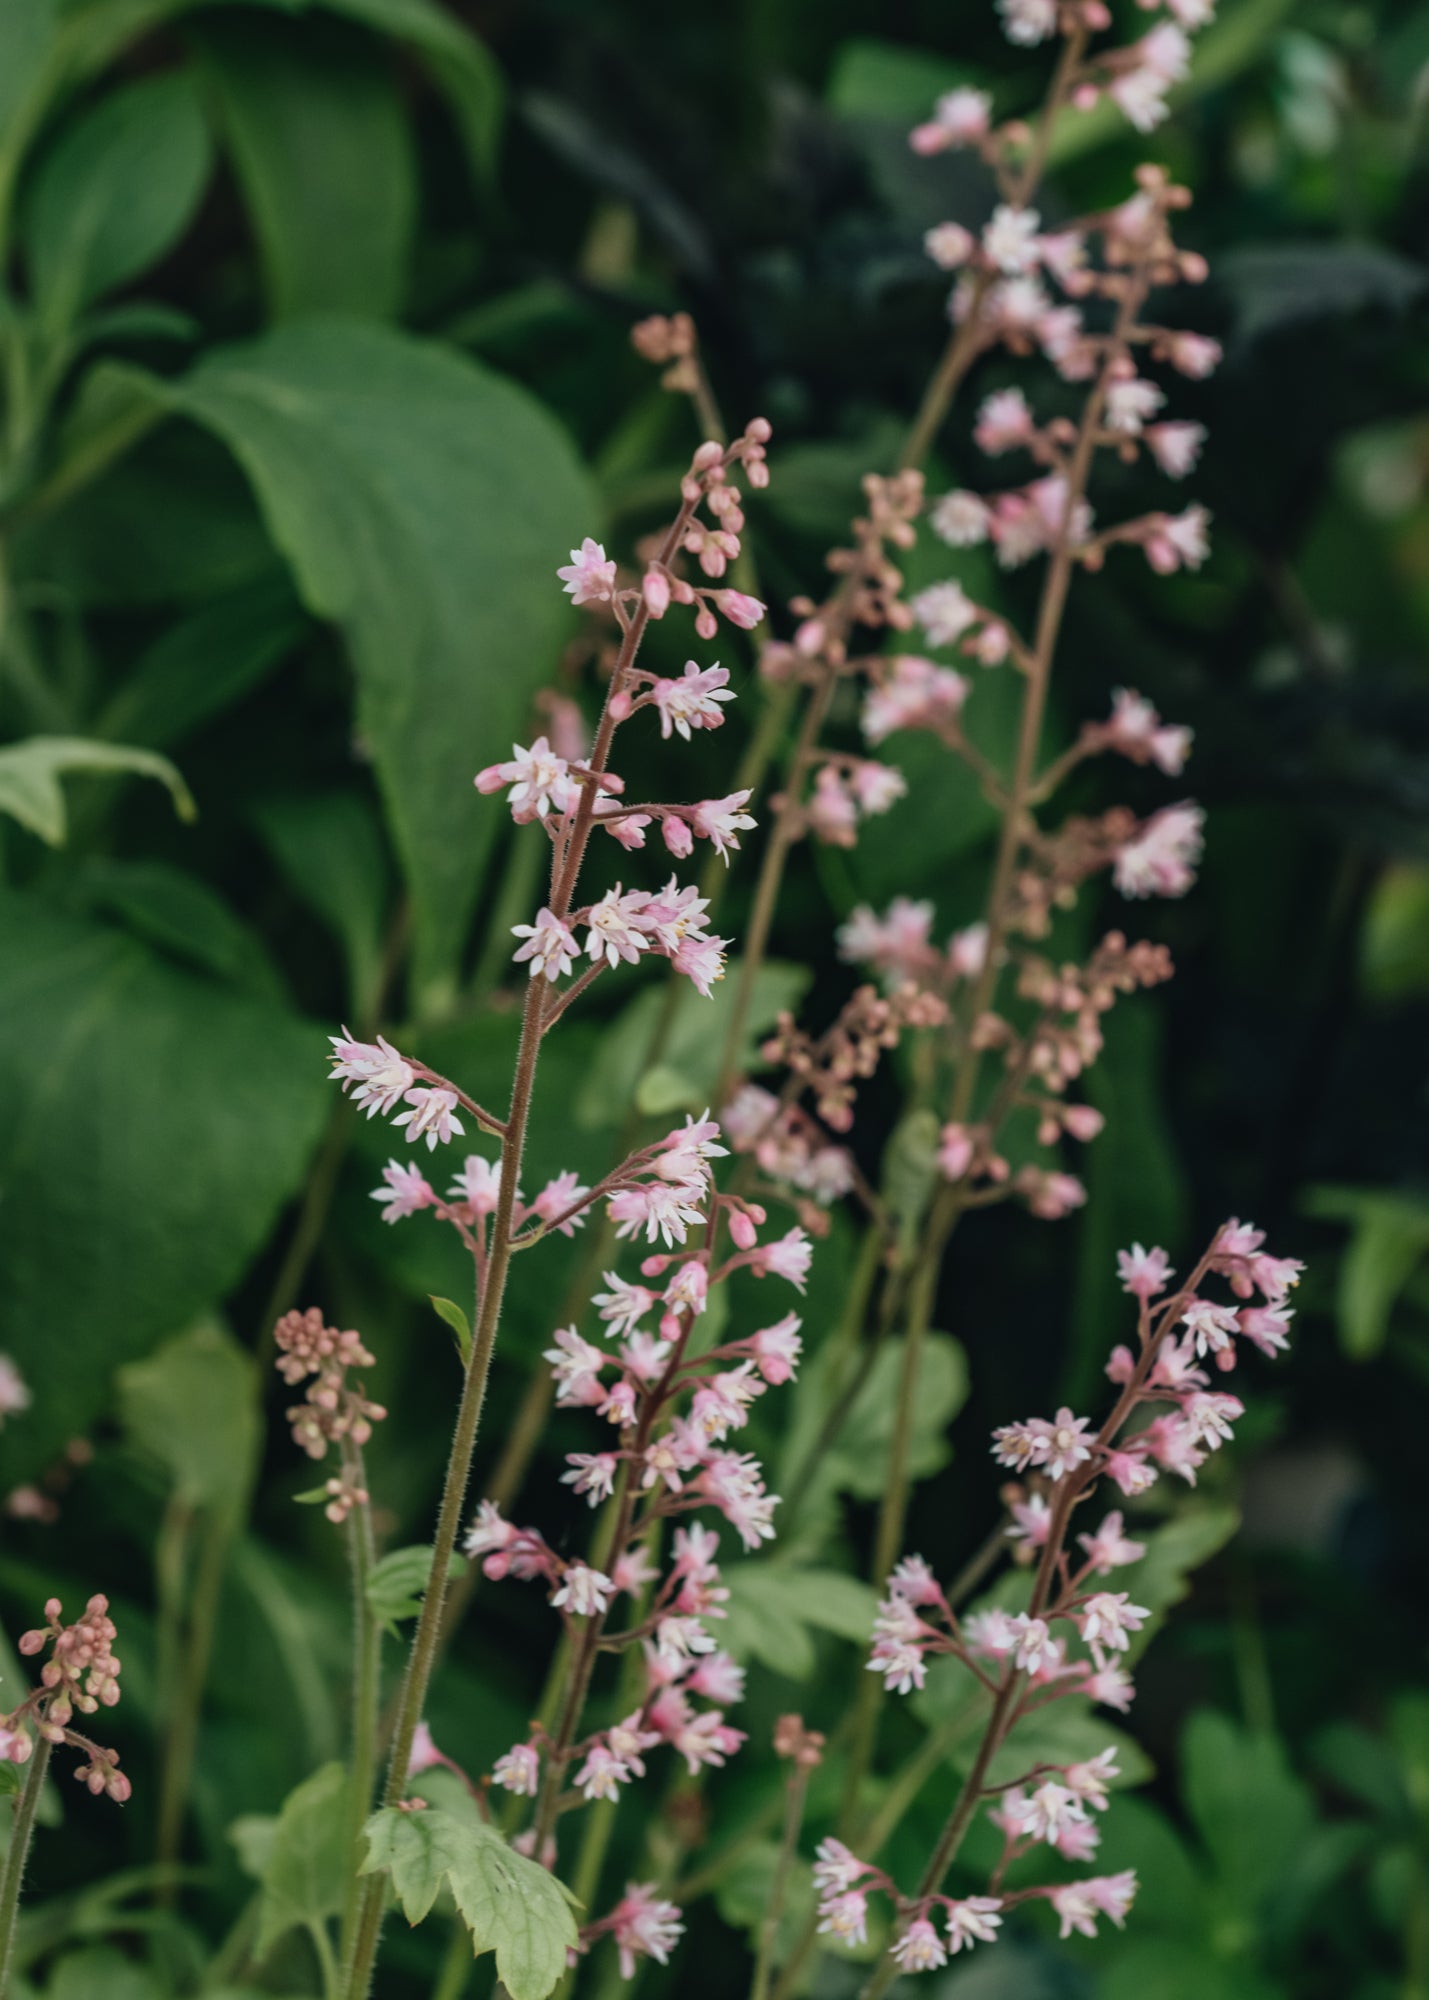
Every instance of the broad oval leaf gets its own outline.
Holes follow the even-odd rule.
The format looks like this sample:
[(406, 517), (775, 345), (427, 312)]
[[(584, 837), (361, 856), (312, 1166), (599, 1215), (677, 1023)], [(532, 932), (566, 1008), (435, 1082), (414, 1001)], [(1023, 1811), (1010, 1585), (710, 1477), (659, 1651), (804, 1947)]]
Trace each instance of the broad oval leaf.
[(500, 814), (474, 792), (471, 778), (525, 730), (534, 694), (547, 678), (569, 617), (554, 571), (568, 548), (596, 523), (596, 502), (569, 442), (547, 413), (517, 385), (432, 345), (388, 329), (328, 317), (290, 325), (248, 346), (219, 351), (178, 384), (150, 383), (153, 396), (223, 436), (243, 467), (309, 608), (344, 628), (358, 681), (360, 729), (374, 760), (413, 896), (417, 982), (429, 1011), (449, 1001), (472, 907)]
[(347, 1783), (345, 1766), (334, 1762), (326, 1764), (289, 1794), (273, 1828), (264, 1867), (257, 1953), (260, 1960), (286, 1931), (300, 1925), (320, 1924), (342, 1908), (347, 1876), (347, 1847), (343, 1806)]

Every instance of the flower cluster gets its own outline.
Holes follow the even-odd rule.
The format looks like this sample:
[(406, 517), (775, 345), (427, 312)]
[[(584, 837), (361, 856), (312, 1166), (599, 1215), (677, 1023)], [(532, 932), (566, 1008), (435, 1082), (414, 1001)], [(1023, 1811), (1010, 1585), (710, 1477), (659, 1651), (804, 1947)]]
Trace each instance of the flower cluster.
[(333, 1443), (343, 1448), (343, 1470), (325, 1483), (325, 1513), (334, 1524), (343, 1521), (354, 1506), (366, 1506), (369, 1496), (360, 1476), (360, 1449), (370, 1438), (373, 1424), (386, 1416), (385, 1408), (366, 1397), (361, 1384), (349, 1381), (349, 1371), (377, 1365), (357, 1332), (329, 1327), (317, 1307), (303, 1311), (291, 1310), (274, 1325), (278, 1372), (290, 1387), (307, 1380), (304, 1401), (286, 1411), (295, 1442), (313, 1460), (323, 1459)]
[[(1117, 1256), (1122, 1287), (1138, 1304), (1137, 1347), (1117, 1346), (1106, 1371), (1121, 1393), (1100, 1429), (1069, 1408), (999, 1428), (992, 1439), (995, 1458), (1020, 1478), (1009, 1494), (1013, 1556), (1035, 1576), (1014, 1610), (1004, 1589), (981, 1608), (960, 1616), (928, 1565), (917, 1555), (903, 1559), (891, 1574), (875, 1624), (869, 1669), (900, 1694), (924, 1686), (931, 1656), (951, 1656), (988, 1689), (993, 1705), (982, 1772), (1032, 1711), (1073, 1694), (1124, 1712), (1135, 1695), (1126, 1662), (1153, 1614), (1108, 1580), (1146, 1555), (1146, 1547), (1129, 1536), (1119, 1507), (1077, 1538), (1078, 1556), (1068, 1550), (1073, 1512), (1106, 1480), (1128, 1499), (1142, 1495), (1166, 1471), (1191, 1482), (1208, 1455), (1228, 1439), (1244, 1406), (1232, 1395), (1214, 1391), (1201, 1361), (1232, 1370), (1241, 1338), (1269, 1356), (1285, 1347), (1291, 1311), (1285, 1300), (1302, 1273), (1299, 1261), (1268, 1254), (1261, 1231), (1233, 1219), (1220, 1229), (1184, 1285), (1166, 1297), (1174, 1273), (1164, 1250), (1136, 1245)], [(1037, 1765), (1015, 1784), (995, 1786), (978, 1777), (979, 1794), (1005, 1844), (993, 1881), (999, 1896), (979, 1903), (988, 1924), (1018, 1900), (1051, 1900), (1063, 1928), (1093, 1934), (1100, 1914), (1120, 1923), (1136, 1886), (1129, 1873), (1054, 1886), (1002, 1887), (1007, 1870), (1041, 1845), (1074, 1862), (1091, 1861), (1100, 1841), (1096, 1818), (1118, 1773), (1112, 1748), (1087, 1761)], [(840, 1850), (826, 1857), (821, 1849), (824, 1927), (850, 1939), (863, 1936), (865, 1895), (871, 1885), (894, 1895), (902, 1924), (892, 1952), (905, 1970), (942, 1964), (941, 1945), (928, 1920), (933, 1904), (956, 1908), (938, 1893), (905, 1901), (882, 1873)], [(1203, 1294), (1212, 1278), (1226, 1283), (1236, 1303), (1222, 1303)]]
[(96, 1744), (71, 1726), (75, 1710), (85, 1715), (118, 1705), (121, 1663), (112, 1650), (117, 1636), (106, 1596), (96, 1594), (89, 1599), (82, 1616), (72, 1624), (63, 1623), (61, 1600), (51, 1597), (44, 1606), (46, 1625), (25, 1632), (18, 1641), (18, 1652), (28, 1657), (50, 1651), (40, 1673), (40, 1683), (12, 1713), (0, 1718), (0, 1756), (14, 1765), (28, 1763), (35, 1743), (27, 1724), (46, 1745), (69, 1745), (85, 1753), (74, 1774), (96, 1796), (103, 1792), (120, 1804), (131, 1797), (130, 1780), (119, 1770), (119, 1753)]

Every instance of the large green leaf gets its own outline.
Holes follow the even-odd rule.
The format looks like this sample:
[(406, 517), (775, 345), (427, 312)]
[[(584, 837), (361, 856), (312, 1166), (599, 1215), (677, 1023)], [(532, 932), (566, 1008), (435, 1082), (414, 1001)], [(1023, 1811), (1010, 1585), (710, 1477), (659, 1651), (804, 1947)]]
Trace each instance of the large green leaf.
[(565, 435), (522, 389), (478, 366), (401, 333), (334, 318), (297, 323), (248, 346), (216, 353), (179, 384), (152, 383), (152, 394), (222, 435), (242, 464), (310, 609), (344, 627), (358, 678), (360, 727), (373, 756), (412, 891), (418, 980), (430, 1007), (450, 998), (469, 916), (501, 810), (475, 795), (471, 777), (525, 729), (533, 694), (548, 676), (568, 618), (554, 572), (569, 545), (594, 524), (595, 501)]
[(390, 1808), (379, 1811), (368, 1823), (369, 1855), (366, 1872), (387, 1871), (410, 1924), (417, 1924), (428, 1914), (444, 1878), (468, 1927), (476, 1955), (494, 1950), (498, 1977), (513, 2000), (545, 2000), (565, 1973), (567, 1952), (578, 1939), (569, 1893), (549, 1871), (511, 1850), (493, 1827), (435, 1808), (409, 1814)]
[(1312, 1214), (1352, 1224), (1352, 1236), (1340, 1264), (1337, 1303), (1341, 1349), (1351, 1360), (1373, 1360), (1388, 1339), (1391, 1314), (1411, 1277), (1429, 1252), (1429, 1202), (1422, 1197), (1385, 1190), (1324, 1187), (1310, 1191), (1306, 1204)]
[(1183, 1788), (1188, 1808), (1215, 1865), (1226, 1898), (1246, 1914), (1258, 1914), (1268, 1892), (1290, 1871), (1315, 1822), (1310, 1790), (1290, 1769), (1284, 1747), (1277, 1739), (1242, 1728), (1226, 1716), (1204, 1709), (1193, 1716), (1185, 1731), (1181, 1748)]
[(387, 319), (400, 310), (406, 287), (417, 191), (412, 136), (391, 60), (366, 34), (337, 22), (272, 20), (256, 13), (204, 23), (194, 31), (259, 245), (271, 315), (281, 320), (308, 311), (342, 311)]
[(347, 964), (349, 1004), (353, 1017), (366, 1019), (377, 1002), (383, 974), (385, 921), (392, 873), (375, 802), (358, 790), (304, 790), (274, 794), (253, 808), (258, 831), (296, 893), (324, 921), (342, 945)]
[(240, 1275), (298, 1183), (327, 1109), (320, 1034), (291, 1015), (169, 965), (111, 927), (57, 915), (29, 896), (0, 892), (0, 1309), (0, 1348), (13, 1354), (36, 1392), (33, 1408), (4, 1434), (5, 1470), (10, 1482), (33, 1475), (101, 1410), (111, 1368), (141, 1354), (210, 1307)]
[(195, 817), (194, 803), (178, 771), (166, 758), (146, 749), (83, 738), (38, 735), (0, 749), (0, 809), (51, 846), (64, 845), (68, 824), (60, 778), (66, 773), (140, 774), (166, 784), (183, 819)]
[(730, 1593), (727, 1622), (721, 1627), (721, 1643), (736, 1659), (754, 1658), (790, 1679), (806, 1679), (817, 1664), (813, 1632), (828, 1632), (865, 1647), (870, 1640), (877, 1609), (877, 1593), (865, 1582), (830, 1569), (800, 1568), (776, 1561), (754, 1561), (732, 1564), (724, 1574)]
[(346, 1842), (343, 1806), (347, 1775), (341, 1763), (325, 1764), (287, 1797), (267, 1845), (257, 1951), (260, 1959), (284, 1933), (295, 1926), (320, 1924), (342, 1908), (346, 1878)]
[(186, 1504), (236, 1512), (244, 1502), (256, 1465), (261, 1438), (254, 1359), (218, 1324), (204, 1324), (118, 1372), (120, 1415), (132, 1443), (163, 1466), (170, 1475), (177, 1498)]
[(114, 91), (63, 132), (41, 161), (24, 203), (22, 231), (30, 280), (42, 317), (51, 330), (65, 329), (87, 304), (150, 267), (178, 241), (198, 205), (211, 169), (211, 142), (196, 89), (189, 74), (176, 72), (138, 81)]

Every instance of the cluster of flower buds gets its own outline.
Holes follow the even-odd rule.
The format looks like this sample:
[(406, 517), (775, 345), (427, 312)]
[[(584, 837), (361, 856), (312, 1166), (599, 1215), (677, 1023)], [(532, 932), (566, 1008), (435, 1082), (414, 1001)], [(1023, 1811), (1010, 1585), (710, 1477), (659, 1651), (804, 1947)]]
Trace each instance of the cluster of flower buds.
[[(307, 1380), (304, 1401), (286, 1411), (295, 1442), (314, 1461), (324, 1458), (332, 1444), (360, 1449), (371, 1437), (373, 1424), (386, 1416), (386, 1409), (367, 1398), (360, 1383), (351, 1382), (348, 1371), (373, 1367), (376, 1361), (355, 1330), (339, 1330), (327, 1325), (319, 1309), (291, 1310), (278, 1320), (273, 1333), (278, 1350), (275, 1365), (289, 1387)], [(325, 1483), (325, 1513), (334, 1524), (343, 1521), (354, 1506), (366, 1505), (369, 1495), (346, 1461), (342, 1472)]]
[(827, 672), (848, 670), (848, 641), (855, 625), (872, 631), (908, 629), (913, 619), (902, 599), (904, 576), (887, 551), (912, 549), (916, 540), (916, 522), (925, 502), (923, 474), (909, 470), (887, 477), (869, 473), (862, 482), (868, 510), (853, 521), (854, 545), (831, 551), (826, 562), (840, 581), (832, 596), (821, 606), (805, 596), (793, 599), (790, 608), (800, 621), (790, 642), (770, 642), (761, 654), (761, 672), (769, 681), (819, 681)]
[(775, 1032), (760, 1050), (766, 1062), (781, 1064), (812, 1094), (819, 1117), (837, 1132), (846, 1132), (852, 1127), (857, 1084), (872, 1077), (883, 1055), (897, 1046), (904, 1032), (940, 1026), (947, 1018), (947, 1005), (941, 996), (909, 982), (884, 995), (871, 985), (860, 986), (845, 1004), (832, 1026), (817, 1038), (805, 1034), (786, 1011), (779, 1015)]
[[(912, 1899), (903, 1897), (888, 1873), (860, 1859), (840, 1841), (830, 1838), (819, 1844), (814, 1872), (818, 1901), (818, 1930), (851, 1947), (866, 1943), (869, 1894), (880, 1893), (891, 1900), (899, 1925), (889, 1953), (903, 1974), (937, 1970), (962, 1951), (997, 1941), (1005, 1912), (1022, 1903), (1046, 1899), (1060, 1920), (1062, 1938), (1076, 1930), (1094, 1937), (1098, 1917), (1107, 1917), (1121, 1928), (1138, 1887), (1134, 1871), (1067, 1884), (1050, 1884), (958, 1899), (938, 1893)], [(1067, 1772), (1064, 1790), (1086, 1826), (1085, 1803), (1105, 1806), (1104, 1775), (1110, 1753)], [(1087, 1787), (1081, 1798), (1070, 1789), (1073, 1780)]]
[[(745, 1739), (725, 1721), (724, 1709), (743, 1695), (743, 1670), (719, 1649), (710, 1625), (726, 1616), (716, 1531), (688, 1517), (708, 1508), (724, 1518), (747, 1550), (771, 1538), (777, 1497), (767, 1490), (759, 1461), (733, 1444), (758, 1398), (796, 1373), (802, 1347), (797, 1314), (696, 1354), (687, 1353), (712, 1290), (739, 1270), (780, 1277), (802, 1290), (812, 1247), (800, 1229), (761, 1243), (762, 1208), (715, 1191), (707, 1174), (715, 1127), (699, 1120), (670, 1136), (646, 1187), (675, 1189), (679, 1232), (703, 1223), (703, 1248), (676, 1257), (660, 1251), (643, 1259), (638, 1282), (607, 1271), (606, 1288), (591, 1301), (610, 1345), (595, 1345), (572, 1327), (559, 1329), (547, 1354), (561, 1406), (588, 1409), (609, 1424), (612, 1435), (600, 1449), (569, 1454), (564, 1480), (593, 1507), (616, 1494), (620, 1521), (606, 1569), (564, 1558), (535, 1529), (518, 1527), (485, 1502), (463, 1546), (492, 1579), (542, 1580), (576, 1643), (590, 1630), (602, 1651), (641, 1650), (645, 1690), (636, 1708), (614, 1727), (557, 1742), (540, 1729), (497, 1762), (493, 1781), (516, 1794), (532, 1796), (567, 1773), (579, 1799), (605, 1799), (645, 1772), (645, 1754), (663, 1744), (683, 1758), (690, 1773), (723, 1763)], [(609, 1204), (623, 1235), (665, 1233), (665, 1210), (633, 1205), (624, 1189)], [(677, 1519), (664, 1575), (649, 1560), (658, 1522)], [(624, 1629), (612, 1634), (605, 1623), (622, 1599), (631, 1607)], [(662, 1181), (659, 1164), (693, 1179)], [(723, 1226), (732, 1240), (722, 1256), (716, 1249)]]
[(25, 1632), (17, 1643), (20, 1654), (29, 1657), (50, 1651), (40, 1673), (40, 1684), (16, 1710), (0, 1719), (0, 1756), (15, 1765), (29, 1762), (35, 1743), (27, 1724), (48, 1744), (66, 1744), (85, 1753), (74, 1775), (95, 1795), (106, 1794), (120, 1804), (131, 1797), (130, 1780), (119, 1770), (119, 1753), (96, 1744), (71, 1726), (74, 1713), (91, 1714), (119, 1703), (121, 1662), (112, 1650), (117, 1636), (106, 1596), (96, 1594), (89, 1599), (82, 1616), (72, 1624), (63, 1623), (61, 1600), (51, 1597), (44, 1606), (46, 1625)]
[(721, 1115), (721, 1123), (734, 1151), (752, 1159), (769, 1191), (794, 1202), (802, 1226), (813, 1234), (826, 1235), (828, 1228), (827, 1208), (858, 1185), (858, 1173), (851, 1152), (832, 1142), (817, 1121), (798, 1102), (785, 1102), (758, 1084), (741, 1084)]
[(678, 312), (672, 315), (651, 315), (631, 328), (631, 344), (646, 361), (665, 369), (660, 385), (673, 392), (693, 396), (698, 392), (700, 381), (698, 369), (698, 338), (694, 321), (687, 312)]

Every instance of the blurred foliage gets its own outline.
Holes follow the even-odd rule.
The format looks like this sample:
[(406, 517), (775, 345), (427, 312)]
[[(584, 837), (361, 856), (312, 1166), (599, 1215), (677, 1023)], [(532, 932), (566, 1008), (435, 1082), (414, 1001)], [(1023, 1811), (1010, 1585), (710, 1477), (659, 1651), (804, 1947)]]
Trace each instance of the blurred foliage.
[[(761, 591), (775, 603), (815, 582), (869, 467), (887, 464), (939, 346), (942, 288), (920, 252), (924, 227), (989, 205), (973, 165), (913, 159), (904, 130), (949, 83), (985, 82), (1008, 114), (1033, 102), (1038, 65), (1008, 50), (989, 6), (766, 0), (657, 14), (628, 0), (330, 0), (7, 0), (0, 8), (0, 546), (0, 1337), (36, 1393), (0, 1438), (0, 1484), (35, 1486), (46, 1515), (6, 1524), (0, 1604), (17, 1631), (47, 1594), (112, 1593), (127, 1671), (115, 1729), (136, 1793), (126, 1813), (65, 1801), (36, 1847), (22, 1991), (61, 2000), (311, 1993), (307, 1923), (333, 1900), (317, 1835), (342, 1738), (346, 1611), (341, 1554), (274, 1419), (283, 1400), (244, 1358), (296, 1295), (363, 1329), (391, 1416), (371, 1454), (394, 1622), (416, 1601), (456, 1380), (451, 1338), (428, 1303), (465, 1283), (444, 1245), (380, 1227), (365, 1197), (391, 1141), (329, 1101), (323, 1032), (384, 1022), (482, 1098), (500, 1098), (514, 1048), (505, 928), (531, 901), (540, 844), (472, 793), (470, 773), (531, 727), (543, 685), (582, 686), (590, 652), (552, 577), (571, 541), (602, 532), (623, 555), (658, 520), (693, 434), (626, 345), (633, 318), (681, 305), (696, 315), (721, 405), (775, 423), (774, 481), (754, 521)], [(1187, 1249), (1234, 1209), (1310, 1260), (1293, 1358), (1256, 1376), (1245, 1448), (1207, 1480), (1218, 1528), (1166, 1570), (1158, 1605), (1191, 1592), (1143, 1667), (1136, 1725), (1155, 1775), (1108, 1815), (1104, 1859), (1145, 1882), (1131, 1932), (1057, 1948), (1034, 1928), (926, 1985), (961, 2000), (1420, 1997), (1429, 1989), (1429, 1511), (1418, 1474), (1429, 1401), (1429, 176), (1429, 14), (1412, 0), (1224, 0), (1171, 122), (1147, 145), (1095, 114), (1058, 145), (1048, 215), (1117, 200), (1148, 150), (1197, 190), (1188, 234), (1213, 271), (1192, 312), (1227, 345), (1225, 370), (1181, 399), (1212, 431), (1198, 489), (1216, 514), (1216, 556), (1200, 576), (1156, 582), (1127, 562), (1073, 598), (1052, 726), (1064, 733), (1128, 682), (1196, 729), (1193, 787), (1210, 811), (1206, 875), (1192, 898), (1143, 919), (1177, 957), (1175, 986), (1117, 1019), (1094, 1098), (1108, 1116), (1082, 1217), (1050, 1228), (994, 1212), (960, 1229), (930, 1346), (911, 1540), (947, 1575), (974, 1552), (997, 1490), (985, 1452), (947, 1443), (1066, 1393), (1088, 1397), (1120, 1323), (1110, 1252), (1135, 1236)], [(784, 1549), (732, 1570), (732, 1635), (751, 1662), (750, 1752), (709, 1788), (720, 1840), (748, 1836), (660, 1991), (725, 1996), (736, 1929), (759, 1920), (777, 1775), (762, 1750), (783, 1707), (826, 1725), (868, 1615), (858, 1570), (889, 1431), (892, 1351)], [(910, 799), (850, 853), (797, 854), (756, 1028), (807, 988), (817, 1018), (847, 991), (831, 928), (859, 897), (930, 894), (946, 926), (976, 913), (989, 828), (984, 804), (909, 743)], [(662, 1070), (640, 1073), (655, 997), (620, 978), (550, 1047), (528, 1175), (598, 1165), (627, 1115), (702, 1104), (719, 1035), (681, 1012)], [(475, 1771), (524, 1730), (549, 1626), (529, 1597), (484, 1589), (437, 1688), (433, 1729)], [(179, 1905), (154, 1897), (155, 1806), (173, 1688), (159, 1637), (212, 1549), (219, 1596)], [(519, 1264), (490, 1403), (487, 1471), (582, 1252)], [(724, 651), (745, 699), (724, 734), (680, 754), (718, 792), (760, 709), (751, 656)], [(556, 1540), (579, 1531), (553, 1475), (580, 1426), (550, 1423), (522, 1506)], [(835, 1334), (852, 1281), (852, 1236), (839, 1221), (817, 1260), (806, 1325)], [(383, 1994), (431, 1992), (442, 1926), (392, 1937)], [(957, 1766), (957, 1728), (889, 1852), (915, 1867)], [(702, 1805), (677, 1784), (646, 1830), (657, 1865), (700, 1836)], [(794, 1403), (790, 1463), (833, 1390), (816, 1352)], [(893, 1135), (897, 1092), (881, 1080), (858, 1144), (874, 1174)], [(1010, 685), (986, 679), (973, 725), (990, 752), (1007, 735)], [(606, 1890), (651, 1863), (627, 1814), (606, 1864)], [(941, 439), (941, 476), (975, 477), (964, 408)], [(740, 936), (750, 871), (736, 864), (725, 927)], [(890, 1755), (914, 1754), (925, 1722), (900, 1712)], [(812, 1812), (833, 1812), (837, 1771), (815, 1782)]]

